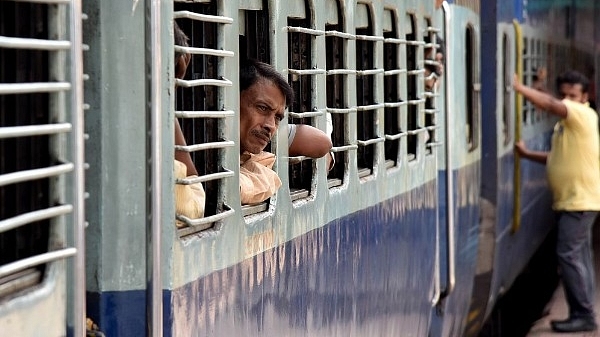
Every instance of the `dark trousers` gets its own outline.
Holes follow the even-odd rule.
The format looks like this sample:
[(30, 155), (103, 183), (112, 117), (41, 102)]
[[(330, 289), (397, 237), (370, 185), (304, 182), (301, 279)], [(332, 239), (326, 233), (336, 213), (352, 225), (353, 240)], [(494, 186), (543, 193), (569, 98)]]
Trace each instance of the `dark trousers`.
[(580, 211), (566, 212), (559, 212), (557, 245), (556, 249), (562, 280), (569, 309), (569, 318), (577, 317), (594, 318), (594, 304), (595, 276), (592, 243), (592, 228), (598, 212), (594, 211)]

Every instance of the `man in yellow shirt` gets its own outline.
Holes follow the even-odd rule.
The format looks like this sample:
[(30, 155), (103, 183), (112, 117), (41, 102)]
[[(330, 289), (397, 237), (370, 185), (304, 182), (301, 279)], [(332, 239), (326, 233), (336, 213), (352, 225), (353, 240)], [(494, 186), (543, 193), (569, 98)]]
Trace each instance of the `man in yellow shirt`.
[(521, 140), (515, 144), (515, 150), (523, 157), (546, 165), (548, 181), (553, 194), (553, 208), (558, 214), (558, 234), (556, 250), (564, 288), (569, 308), (569, 317), (565, 320), (552, 322), (552, 330), (560, 332), (594, 331), (597, 327), (594, 310), (594, 267), (591, 243), (592, 236), (591, 231), (595, 219), (600, 208), (600, 144), (597, 113), (587, 104), (589, 80), (584, 75), (575, 71), (568, 71), (557, 78), (557, 87), (562, 100), (558, 100), (547, 93), (522, 85), (515, 74), (513, 84), (514, 90), (522, 95), (542, 110), (559, 117), (553, 133), (550, 152), (529, 151)]

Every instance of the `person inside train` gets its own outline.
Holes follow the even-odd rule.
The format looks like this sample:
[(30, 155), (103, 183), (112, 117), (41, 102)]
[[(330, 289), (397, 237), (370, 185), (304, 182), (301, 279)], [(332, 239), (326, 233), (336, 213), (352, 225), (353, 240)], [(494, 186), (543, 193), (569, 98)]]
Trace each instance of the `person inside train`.
[[(261, 202), (272, 196), (281, 185), (280, 179), (272, 169), (275, 159), (274, 153), (263, 151), (276, 132), (280, 121), (285, 117), (285, 109), (293, 102), (294, 92), (283, 76), (268, 64), (252, 60), (246, 60), (241, 63), (240, 76), (240, 191), (242, 204), (249, 204)], [(322, 131), (309, 125), (297, 124), (299, 125), (288, 125), (288, 151), (290, 156), (303, 156), (319, 158), (329, 154), (332, 144), (328, 135)], [(203, 217), (205, 196), (201, 183), (190, 185), (175, 185), (177, 213), (193, 218)], [(197, 176), (197, 171), (189, 153), (184, 151), (175, 151), (175, 178), (193, 177)], [(177, 78), (184, 78), (191, 57), (188, 53), (175, 53), (175, 73)], [(188, 38), (174, 21), (175, 45), (188, 46)], [(175, 144), (186, 146), (186, 142), (177, 118), (175, 124)], [(329, 166), (333, 163), (328, 159)]]
[[(436, 35), (436, 40), (437, 48), (435, 48), (435, 53), (435, 57), (432, 57), (432, 55), (434, 48), (430, 47), (425, 48), (424, 53), (425, 60), (429, 62), (425, 64), (425, 71), (424, 75), (425, 83), (425, 89), (428, 91), (435, 91), (439, 85), (439, 81), (437, 81), (443, 74), (444, 68), (443, 64), (444, 60), (444, 43), (443, 39)], [(425, 37), (424, 41), (428, 44), (430, 41), (429, 37)]]
[(547, 93), (522, 84), (515, 74), (512, 88), (542, 110), (561, 118), (555, 126), (549, 152), (533, 151), (528, 149), (523, 141), (515, 142), (515, 150), (520, 156), (546, 165), (547, 177), (553, 196), (553, 208), (558, 214), (558, 233), (556, 249), (557, 257), (569, 310), (569, 317), (563, 321), (551, 321), (552, 330), (559, 332), (593, 331), (597, 329), (594, 310), (594, 266), (591, 242), (592, 236), (592, 226), (600, 208), (600, 140), (598, 132), (598, 115), (588, 106), (588, 88), (589, 82), (586, 76), (576, 71), (568, 71), (556, 78), (557, 88), (562, 100), (557, 99)]
[[(275, 159), (275, 154), (264, 150), (277, 131), (280, 121), (284, 119), (286, 108), (292, 104), (294, 97), (293, 90), (286, 80), (275, 68), (268, 64), (254, 60), (249, 59), (242, 62), (240, 72), (240, 189), (242, 204), (249, 204), (261, 202), (272, 196), (281, 185), (280, 179), (272, 169)], [(309, 125), (299, 124), (295, 125), (291, 124), (288, 127), (288, 151), (290, 156), (305, 156), (315, 158), (319, 158), (328, 154), (332, 146), (332, 142), (326, 133)]]
[(547, 86), (547, 71), (545, 66), (541, 66), (533, 69), (535, 73), (532, 77), (533, 82), (532, 83), (532, 87), (537, 90), (541, 91), (546, 92), (548, 91)]
[[(205, 192), (201, 183), (185, 185), (176, 183), (174, 188), (176, 213), (192, 219), (200, 218), (204, 216), (205, 202)], [(176, 179), (189, 178), (197, 177), (198, 173), (189, 152), (179, 150), (175, 150), (174, 161), (174, 175)], [(184, 78), (186, 71), (191, 59), (191, 54), (175, 51), (174, 64), (175, 62), (175, 77), (180, 79)], [(173, 23), (175, 45), (186, 47), (188, 46), (188, 38), (175, 21)], [(186, 141), (177, 118), (175, 118), (174, 125), (174, 141), (175, 145), (186, 146)], [(177, 219), (176, 225), (181, 228), (184, 224)]]

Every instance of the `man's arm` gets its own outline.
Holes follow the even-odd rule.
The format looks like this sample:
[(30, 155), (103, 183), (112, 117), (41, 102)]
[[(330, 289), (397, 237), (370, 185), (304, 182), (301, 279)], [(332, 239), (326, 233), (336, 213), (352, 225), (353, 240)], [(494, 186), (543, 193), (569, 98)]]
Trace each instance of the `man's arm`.
[(548, 152), (532, 151), (528, 150), (523, 141), (519, 141), (515, 143), (515, 151), (522, 157), (542, 164), (546, 164), (548, 155)]
[(330, 150), (332, 146), (332, 143), (326, 133), (310, 125), (298, 124), (296, 126), (296, 134), (291, 144), (289, 144), (289, 156), (305, 156), (313, 158), (319, 158), (325, 156)]
[(537, 107), (543, 110), (558, 116), (562, 118), (566, 118), (568, 111), (566, 105), (561, 101), (555, 98), (551, 95), (545, 92), (540, 91), (522, 84), (519, 79), (515, 73), (513, 80), (513, 87), (515, 91), (523, 95), (526, 99), (530, 101)]
[[(198, 175), (198, 174), (189, 152), (175, 150), (175, 159), (185, 164), (187, 168), (187, 176), (194, 175)], [(181, 145), (185, 146), (186, 144), (185, 138), (182, 132), (178, 119), (175, 118), (175, 125), (174, 129), (175, 145)]]

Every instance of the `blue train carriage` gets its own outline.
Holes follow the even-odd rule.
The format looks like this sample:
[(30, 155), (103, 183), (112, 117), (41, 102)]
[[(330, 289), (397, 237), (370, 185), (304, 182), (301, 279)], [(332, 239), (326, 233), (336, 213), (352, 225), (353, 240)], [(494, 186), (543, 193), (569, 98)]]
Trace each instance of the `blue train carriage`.
[(466, 328), (467, 316), (475, 272), (475, 266), (480, 227), (480, 219), (479, 201), (481, 174), (482, 129), (481, 124), (482, 116), (480, 94), (481, 89), (480, 76), (480, 34), (479, 3), (475, 1), (462, 1), (443, 5), (444, 34), (446, 46), (445, 74), (443, 78), (445, 87), (445, 110), (443, 114), (445, 147), (442, 155), (438, 158), (440, 189), (439, 198), (440, 210), (440, 282), (441, 296), (432, 313), (431, 336), (446, 336), (461, 335)]
[[(0, 267), (3, 289), (0, 311), (3, 329), (22, 335), (36, 335), (25, 313), (51, 317), (47, 333), (65, 334), (64, 321), (79, 336), (85, 312), (109, 335), (218, 335), (222, 334), (279, 335), (383, 334), (454, 335), (464, 329), (474, 275), (479, 230), (479, 180), (482, 173), (481, 153), (487, 142), (481, 131), (479, 60), (480, 33), (477, 2), (465, 1), (435, 9), (433, 2), (343, 1), (246, 2), (215, 1), (136, 3), (84, 2), (84, 27), (78, 2), (52, 1), (35, 5), (4, 1), (2, 11), (20, 19), (32, 11), (49, 19), (31, 29), (30, 35), (13, 40), (10, 29), (1, 37), (2, 52), (16, 60), (32, 57), (26, 54), (8, 54), (5, 50), (36, 50), (33, 63), (52, 60), (32, 85), (18, 72), (3, 79), (0, 94), (20, 99), (3, 104), (3, 118), (11, 105), (30, 113), (30, 102), (41, 102), (41, 120), (3, 120), (0, 130), (3, 157), (21, 145), (4, 139), (38, 140), (23, 166), (13, 167), (2, 162), (0, 185), (2, 189), (2, 257), (10, 256)], [(326, 131), (330, 119), (336, 166), (327, 173), (325, 159), (289, 158), (285, 133), (281, 131), (268, 149), (277, 155), (276, 169), (284, 184), (269, 201), (241, 207), (239, 197), (238, 66), (243, 54), (274, 64), (292, 83), (299, 101), (290, 109), (288, 123), (309, 123)], [(194, 220), (175, 213), (172, 183), (203, 184), (208, 196), (204, 215)], [(191, 153), (201, 176), (177, 179), (173, 178), (173, 117), (179, 118), (189, 145), (177, 148)], [(190, 38), (190, 47), (176, 49), (194, 54), (186, 79), (173, 80), (172, 19), (176, 19)], [(437, 91), (425, 91), (426, 50), (438, 48), (437, 34), (446, 38), (446, 70)], [(86, 260), (83, 256), (83, 121), (81, 109), (88, 107), (85, 119), (88, 198), (86, 202)], [(12, 205), (6, 195), (33, 195), (43, 196), (24, 209)], [(86, 43), (85, 76), (81, 70), (81, 30)], [(73, 279), (61, 259), (74, 255)], [(32, 235), (28, 225), (42, 219), (46, 226)], [(1, 25), (16, 30), (16, 22), (6, 19)], [(49, 41), (40, 43), (39, 25)], [(41, 186), (18, 185), (42, 179)], [(36, 162), (38, 153), (47, 153), (43, 163)], [(87, 106), (82, 103), (83, 77)], [(87, 289), (87, 303), (83, 302), (82, 290)], [(35, 133), (23, 126), (36, 124)], [(50, 92), (48, 97), (26, 96)]]
[(85, 335), (85, 296), (83, 247), (84, 221), (83, 99), (82, 46), (81, 31), (82, 14), (80, 5), (66, 1), (1, 1), (0, 6), (0, 279), (0, 334), (8, 336), (65, 335), (69, 331)]
[[(502, 323), (502, 315), (493, 315), (493, 311), (502, 312), (504, 305), (497, 307), (498, 302), (514, 286), (518, 276), (525, 271), (529, 262), (542, 245), (553, 227), (554, 219), (551, 210), (551, 196), (547, 187), (544, 166), (526, 161), (517, 160), (513, 152), (514, 142), (523, 139), (531, 149), (548, 150), (555, 119), (512, 93), (512, 75), (517, 73), (525, 84), (554, 93), (553, 79), (560, 73), (570, 67), (579, 68), (578, 63), (589, 63), (590, 56), (575, 47), (579, 43), (566, 33), (548, 27), (563, 27), (561, 22), (567, 17), (563, 8), (530, 0), (528, 5), (521, 1), (507, 2), (482, 2), (482, 17), (496, 18), (482, 22), (483, 40), (482, 50), (483, 156), (481, 198), (482, 220), (476, 277), (467, 330), (467, 336), (476, 336), (486, 320), (494, 321), (496, 327), (511, 325), (507, 321), (513, 319), (509, 314)], [(538, 272), (543, 268), (555, 268), (551, 264), (552, 259), (546, 258), (546, 267), (536, 266)], [(543, 282), (551, 287), (552, 280), (548, 278)], [(510, 312), (511, 308), (505, 308), (504, 313)]]
[[(163, 18), (172, 13), (189, 36), (194, 57), (187, 78), (177, 82), (179, 89), (171, 95), (170, 61), (164, 63), (158, 79), (162, 101), (162, 137), (154, 132), (168, 167), (174, 149), (170, 139), (173, 115), (180, 118), (189, 143), (184, 149), (192, 152), (201, 175), (198, 179), (177, 180), (182, 184), (204, 183), (207, 194), (206, 214), (196, 220), (177, 215), (172, 208), (171, 172), (167, 168), (151, 190), (163, 201), (159, 217), (162, 234), (159, 239), (151, 235), (146, 220), (146, 178), (138, 173), (144, 172), (146, 132), (138, 122), (147, 119), (141, 60), (145, 55), (135, 29), (143, 26), (143, 14), (136, 9), (117, 24), (109, 13), (131, 11), (127, 6), (92, 2), (86, 10), (93, 22), (87, 36), (91, 49), (104, 51), (87, 65), (97, 82), (87, 87), (91, 106), (99, 119), (88, 122), (90, 137), (99, 141), (90, 151), (89, 189), (100, 192), (90, 196), (88, 217), (95, 225), (88, 233), (88, 313), (109, 335), (142, 335), (147, 324), (167, 335), (272, 334), (329, 335), (333, 332), (361, 335), (367, 332), (427, 334), (432, 308), (442, 293), (439, 268), (440, 210), (438, 206), (438, 157), (443, 141), (443, 120), (433, 94), (425, 94), (423, 79), (425, 35), (433, 42), (437, 32), (432, 4), (366, 2), (347, 4), (335, 1), (274, 3), (205, 1), (194, 3), (176, 3), (163, 9)], [(310, 123), (325, 130), (329, 113), (337, 166), (327, 174), (324, 159), (288, 158), (285, 133), (279, 133), (270, 148), (277, 156), (276, 170), (284, 182), (280, 191), (267, 202), (241, 207), (238, 197), (238, 97), (237, 70), (241, 53), (269, 62), (288, 77), (300, 97), (289, 113), (291, 123)], [(161, 37), (164, 45), (156, 51), (166, 60), (171, 60), (170, 25), (164, 25), (154, 33)], [(122, 76), (122, 67), (135, 69), (134, 78)], [(162, 260), (148, 258), (158, 251), (162, 253)], [(159, 276), (162, 292), (154, 291)], [(146, 306), (153, 310), (151, 321)], [(156, 56), (147, 59), (151, 66)]]
[[(37, 64), (48, 58), (59, 63), (42, 69), (34, 85), (17, 74), (2, 83), (3, 96), (51, 92), (41, 114), (52, 126), (34, 120), (36, 132), (21, 127), (33, 122), (21, 121), (2, 123), (2, 139), (52, 135), (38, 143), (26, 167), (2, 167), (3, 196), (12, 192), (4, 187), (27, 181), (50, 178), (39, 188), (46, 201), (32, 200), (31, 210), (16, 208), (2, 198), (2, 242), (16, 241), (15, 252), (1, 264), (0, 274), (9, 286), (2, 297), (2, 326), (21, 335), (33, 335), (24, 312), (51, 317), (47, 333), (65, 334), (64, 320), (75, 335), (80, 335), (86, 313), (109, 335), (202, 335), (227, 333), (300, 335), (342, 333), (427, 334), (433, 307), (444, 297), (447, 316), (458, 322), (467, 308), (458, 298), (469, 292), (469, 261), (474, 245), (475, 208), (465, 192), (477, 194), (478, 129), (477, 66), (477, 23), (472, 11), (447, 5), (445, 11), (470, 20), (461, 28), (458, 41), (469, 47), (465, 65), (461, 54), (448, 48), (447, 82), (435, 94), (424, 89), (425, 49), (437, 47), (436, 36), (451, 28), (440, 21), (441, 11), (419, 1), (396, 3), (375, 1), (349, 4), (335, 1), (285, 3), (254, 1), (244, 3), (209, 1), (140, 4), (85, 2), (82, 17), (78, 2), (54, 1), (32, 5), (6, 1), (2, 11), (20, 19), (32, 10), (50, 21), (41, 24), (52, 42), (38, 42), (37, 25), (25, 40), (2, 37), (4, 48), (41, 50)], [(324, 159), (288, 158), (286, 137), (281, 134), (271, 144), (284, 185), (268, 202), (241, 207), (238, 196), (239, 132), (235, 111), (239, 111), (237, 73), (240, 53), (273, 63), (293, 84), (299, 99), (290, 112), (290, 122), (310, 123), (325, 130), (330, 116), (336, 167), (327, 173)], [(204, 185), (207, 193), (205, 216), (194, 220), (175, 213), (172, 182)], [(173, 179), (173, 116), (179, 117), (189, 144), (178, 148), (193, 154), (200, 177)], [(191, 47), (182, 49), (194, 55), (186, 80), (173, 80), (172, 19), (177, 19), (190, 37)], [(83, 121), (81, 110), (88, 107), (85, 119), (87, 218), (85, 262), (83, 259)], [(466, 94), (451, 104), (444, 96), (455, 75), (468, 83)], [(41, 219), (51, 222), (41, 234), (19, 227)], [(6, 103), (30, 111), (27, 104), (41, 100), (21, 95), (19, 101)], [(467, 136), (463, 142), (449, 142), (448, 126)], [(75, 255), (72, 280), (60, 259)], [(85, 77), (81, 68), (81, 30), (86, 44)], [(48, 152), (46, 163), (33, 162), (39, 152)], [(3, 156), (21, 144), (5, 142)], [(86, 106), (82, 101), (82, 78), (90, 78), (85, 87)], [(443, 109), (452, 110), (456, 120), (445, 119)], [(35, 190), (26, 185), (20, 193), (28, 196)], [(32, 269), (33, 278), (15, 272)], [(87, 302), (83, 302), (82, 290), (87, 289)], [(37, 246), (46, 248), (38, 258)]]
[[(202, 6), (175, 3), (174, 17), (189, 18), (180, 11), (212, 15), (216, 13), (233, 19), (231, 24), (216, 30), (218, 47), (271, 63), (287, 76), (299, 99), (290, 110), (288, 123), (308, 123), (326, 130), (327, 118), (331, 119), (336, 167), (327, 174), (324, 159), (288, 158), (285, 133), (281, 131), (270, 147), (277, 156), (276, 170), (284, 182), (282, 188), (267, 202), (239, 208), (237, 174), (222, 182), (223, 198), (234, 212), (202, 231), (191, 221), (178, 231), (172, 226), (172, 253), (168, 255), (172, 268), (165, 276), (171, 287), (165, 291), (165, 333), (175, 335), (249, 334), (254, 335), (328, 335), (339, 333), (361, 335), (375, 331), (379, 334), (412, 333), (418, 335), (427, 334), (432, 306), (440, 292), (436, 280), (438, 255), (437, 159), (440, 122), (425, 115), (436, 113), (434, 105), (427, 109), (423, 83), (424, 36), (437, 34), (432, 17), (433, 4), (368, 2), (346, 3), (336, 1), (271, 3), (256, 1), (239, 6), (235, 3), (212, 3)], [(237, 111), (238, 89), (234, 79), (232, 87), (223, 89), (223, 109)], [(222, 60), (226, 78), (236, 79), (238, 56)], [(238, 150), (236, 145), (218, 158), (235, 172)], [(225, 134), (237, 144), (237, 118), (228, 118), (230, 124)], [(206, 48), (205, 41), (191, 39), (195, 47)], [(183, 21), (182, 28), (194, 31), (194, 24)], [(126, 324), (116, 320), (114, 327)], [(217, 11), (209, 13), (211, 4)]]

